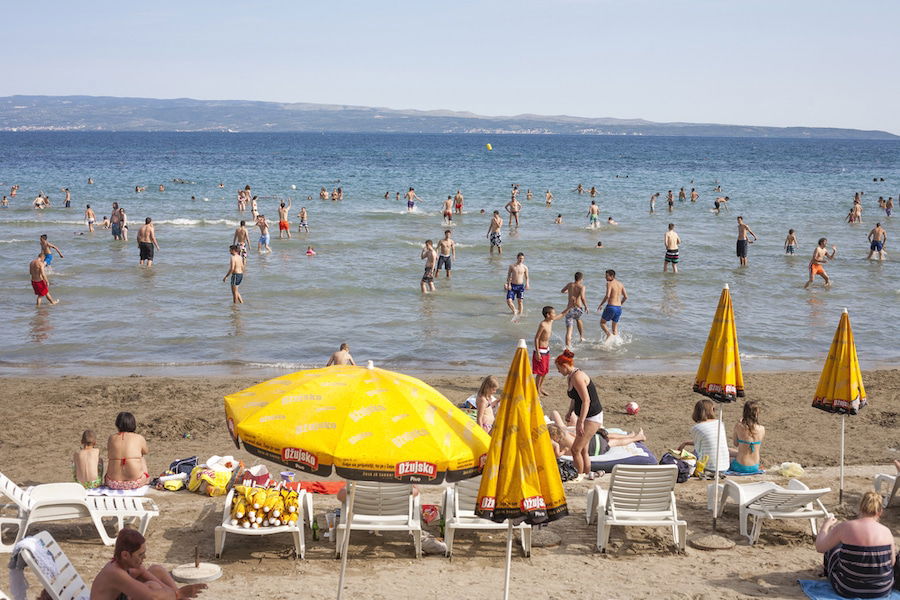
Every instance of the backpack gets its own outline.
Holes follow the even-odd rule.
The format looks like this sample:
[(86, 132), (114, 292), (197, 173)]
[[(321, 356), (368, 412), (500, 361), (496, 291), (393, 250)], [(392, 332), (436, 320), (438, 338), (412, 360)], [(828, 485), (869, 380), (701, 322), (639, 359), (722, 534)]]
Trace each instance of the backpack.
[(574, 467), (573, 463), (567, 460), (557, 458), (557, 462), (562, 482), (574, 480), (578, 477), (578, 473)]
[(670, 452), (665, 452), (658, 463), (662, 465), (667, 464), (676, 464), (678, 469), (677, 483), (684, 483), (689, 479), (693, 471), (693, 466), (688, 461), (675, 457)]

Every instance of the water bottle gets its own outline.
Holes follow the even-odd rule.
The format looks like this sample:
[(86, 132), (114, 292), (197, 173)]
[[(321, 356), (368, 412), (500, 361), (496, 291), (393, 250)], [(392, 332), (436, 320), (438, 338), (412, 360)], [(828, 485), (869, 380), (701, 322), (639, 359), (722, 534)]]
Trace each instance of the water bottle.
[(319, 530), (318, 519), (314, 517), (312, 523), (311, 528), (314, 542), (319, 540)]

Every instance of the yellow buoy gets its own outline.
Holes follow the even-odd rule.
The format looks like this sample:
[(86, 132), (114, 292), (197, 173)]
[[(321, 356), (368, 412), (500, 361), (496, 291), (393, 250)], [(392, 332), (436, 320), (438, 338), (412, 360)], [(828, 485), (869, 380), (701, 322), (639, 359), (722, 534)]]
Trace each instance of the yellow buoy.
[(492, 151), (492, 146), (489, 142), (487, 145), (486, 143), (486, 148), (488, 151)]

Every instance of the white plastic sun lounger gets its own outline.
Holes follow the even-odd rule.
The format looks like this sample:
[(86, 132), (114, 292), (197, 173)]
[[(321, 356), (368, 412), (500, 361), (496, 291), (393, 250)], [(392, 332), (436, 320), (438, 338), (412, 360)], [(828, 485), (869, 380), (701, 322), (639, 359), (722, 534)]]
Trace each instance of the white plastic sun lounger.
[[(445, 541), (447, 548), (446, 556), (451, 556), (455, 533), (457, 529), (470, 530), (497, 530), (508, 531), (508, 523), (498, 523), (476, 516), (475, 509), (481, 477), (477, 477), (455, 483), (452, 487), (447, 487), (444, 492), (442, 506), (445, 522)], [(532, 527), (528, 524), (522, 523), (515, 527), (520, 531), (520, 539), (525, 557), (530, 556)]]
[[(356, 489), (350, 530), (379, 531), (407, 531), (413, 537), (416, 557), (420, 559), (422, 552), (422, 534), (420, 497), (412, 494), (412, 485), (357, 482), (352, 482)], [(343, 535), (348, 534), (345, 520), (348, 513), (348, 499), (344, 500), (341, 511), (341, 520), (335, 528), (336, 536), (335, 555), (340, 558)]]
[(215, 554), (218, 559), (222, 555), (227, 533), (251, 536), (264, 536), (282, 533), (288, 533), (292, 535), (296, 553), (299, 558), (305, 558), (305, 541), (304, 524), (312, 522), (313, 515), (312, 498), (305, 490), (298, 490), (298, 509), (300, 513), (296, 525), (287, 525), (253, 528), (244, 528), (240, 526), (231, 524), (231, 512), (232, 500), (236, 490), (231, 489), (226, 497), (223, 512), (222, 525), (215, 527)]
[(21, 555), (52, 600), (89, 600), (90, 590), (60, 547), (49, 532), (43, 531), (34, 536), (38, 542), (48, 550), (58, 569), (58, 574), (52, 578), (47, 577), (38, 565), (38, 561), (29, 550), (23, 549)]
[[(891, 506), (900, 493), (900, 479), (897, 475), (883, 474), (876, 474), (874, 481), (874, 485), (875, 491), (884, 496), (884, 508)], [(882, 491), (883, 486), (885, 488), (890, 488), (890, 492), (885, 495)]]

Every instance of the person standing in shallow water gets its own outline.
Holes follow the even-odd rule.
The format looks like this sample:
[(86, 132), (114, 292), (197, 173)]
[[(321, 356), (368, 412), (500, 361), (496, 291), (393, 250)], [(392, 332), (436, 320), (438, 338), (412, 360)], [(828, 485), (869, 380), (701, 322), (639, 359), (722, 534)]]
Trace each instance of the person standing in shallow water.
[(244, 263), (240, 255), (240, 247), (234, 244), (229, 247), (230, 257), (229, 270), (223, 278), (223, 282), (230, 278), (230, 283), (233, 300), (233, 304), (244, 303), (239, 290), (241, 282), (242, 284)]
[(738, 237), (736, 245), (736, 254), (740, 262), (740, 266), (747, 266), (748, 262), (748, 247), (751, 242), (748, 236), (752, 236), (754, 241), (758, 240), (758, 238), (754, 232), (744, 223), (742, 216), (738, 216), (737, 219), (738, 233)]
[(679, 248), (681, 241), (679, 236), (675, 231), (675, 224), (669, 223), (667, 231), (664, 236), (664, 244), (666, 249), (664, 263), (664, 272), (667, 272), (670, 263), (674, 273), (678, 273), (679, 252)]

